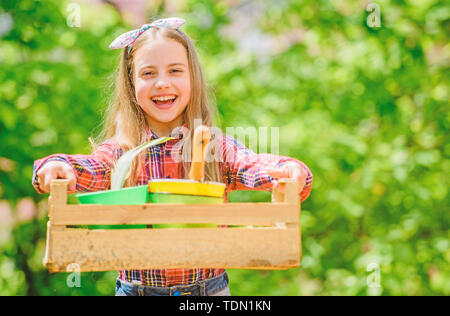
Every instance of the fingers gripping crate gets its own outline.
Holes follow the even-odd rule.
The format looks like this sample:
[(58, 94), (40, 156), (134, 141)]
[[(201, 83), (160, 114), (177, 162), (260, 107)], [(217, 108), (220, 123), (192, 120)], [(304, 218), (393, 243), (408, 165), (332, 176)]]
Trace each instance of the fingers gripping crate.
[[(286, 182), (286, 194), (274, 190), (271, 203), (226, 203), (218, 205), (198, 204), (185, 205), (175, 204), (109, 205), (67, 205), (68, 180), (53, 180), (49, 200), (49, 221), (47, 225), (47, 243), (44, 264), (50, 272), (68, 272), (75, 263), (80, 271), (97, 271), (163, 268), (228, 268), (251, 269), (286, 269), (300, 266), (301, 252), (300, 205), (296, 182), (290, 181)], [(169, 224), (174, 223), (214, 223), (218, 225), (236, 225), (232, 227), (202, 228), (136, 229), (99, 229), (95, 230), (67, 227), (81, 225), (110, 225)]]

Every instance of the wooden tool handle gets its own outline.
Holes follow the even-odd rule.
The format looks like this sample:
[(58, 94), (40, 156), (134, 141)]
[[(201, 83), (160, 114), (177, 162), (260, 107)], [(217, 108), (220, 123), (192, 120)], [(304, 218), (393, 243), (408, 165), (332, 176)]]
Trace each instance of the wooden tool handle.
[(203, 180), (204, 176), (204, 163), (206, 159), (207, 151), (208, 146), (211, 138), (211, 132), (207, 126), (202, 125), (197, 127), (194, 133), (192, 145), (192, 162), (189, 177), (190, 180), (199, 181)]

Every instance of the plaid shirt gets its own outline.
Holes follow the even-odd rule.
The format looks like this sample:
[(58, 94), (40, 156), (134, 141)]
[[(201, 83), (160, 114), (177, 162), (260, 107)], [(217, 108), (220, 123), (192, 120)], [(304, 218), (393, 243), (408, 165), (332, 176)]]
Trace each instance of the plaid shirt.
[[(224, 158), (219, 164), (223, 180), (226, 185), (225, 202), (231, 190), (263, 190), (270, 191), (272, 187), (272, 179), (264, 170), (268, 168), (280, 167), (287, 162), (295, 162), (305, 169), (308, 174), (305, 186), (300, 194), (300, 201), (304, 200), (309, 196), (312, 182), (312, 174), (305, 164), (293, 158), (268, 154), (257, 154), (247, 148), (232, 137), (223, 134), (219, 139), (219, 156)], [(110, 139), (101, 144), (91, 155), (79, 155), (55, 154), (35, 161), (32, 182), (38, 192), (43, 193), (37, 183), (36, 173), (46, 162), (54, 160), (64, 161), (72, 166), (77, 178), (76, 191), (81, 192), (108, 190), (110, 186), (110, 175), (114, 161), (122, 155), (123, 151), (117, 143)], [(180, 154), (180, 142), (187, 135), (188, 131), (186, 124), (178, 129), (174, 139), (162, 144), (149, 148), (145, 156), (145, 166), (139, 175), (136, 185), (146, 184), (151, 179), (171, 178), (176, 179), (185, 178), (181, 162), (176, 162), (172, 157), (173, 150)], [(218, 276), (226, 270), (223, 269), (195, 268), (191, 269), (162, 269), (140, 270), (119, 270), (119, 276), (121, 280), (129, 282), (137, 281), (144, 285), (164, 287), (188, 284)], [(147, 128), (147, 139), (150, 140), (159, 137)]]

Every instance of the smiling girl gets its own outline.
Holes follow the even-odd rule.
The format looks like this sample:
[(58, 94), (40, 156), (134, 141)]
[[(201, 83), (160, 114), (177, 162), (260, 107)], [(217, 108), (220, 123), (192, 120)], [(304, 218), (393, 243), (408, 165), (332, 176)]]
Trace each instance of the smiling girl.
[[(108, 108), (103, 130), (100, 136), (102, 143), (96, 147), (91, 155), (80, 155), (54, 154), (34, 162), (33, 184), (39, 193), (48, 193), (52, 179), (63, 178), (69, 180), (69, 193), (105, 190), (110, 189), (111, 171), (115, 163), (124, 152), (152, 139), (167, 136), (176, 137), (168, 142), (150, 148), (136, 159), (126, 180), (125, 186), (142, 185), (153, 179), (170, 178), (187, 178), (189, 173), (191, 152), (189, 141), (193, 137), (195, 119), (201, 119), (202, 125), (213, 127), (213, 107), (208, 101), (205, 83), (199, 61), (192, 40), (179, 28), (185, 21), (181, 19), (170, 18), (159, 20), (122, 35), (111, 44), (110, 49), (123, 48), (116, 84), (115, 98)], [(277, 180), (281, 178), (293, 178), (299, 182), (299, 198), (302, 202), (308, 197), (311, 189), (312, 175), (305, 164), (293, 158), (268, 154), (256, 154), (230, 136), (224, 135), (215, 135), (219, 159), (205, 163), (205, 180), (226, 183), (226, 197), (231, 190), (270, 190), (279, 185)], [(120, 270), (116, 283), (116, 295), (230, 295), (227, 272), (223, 269), (192, 268), (186, 269)], [(177, 154), (184, 158), (180, 161), (176, 160)]]

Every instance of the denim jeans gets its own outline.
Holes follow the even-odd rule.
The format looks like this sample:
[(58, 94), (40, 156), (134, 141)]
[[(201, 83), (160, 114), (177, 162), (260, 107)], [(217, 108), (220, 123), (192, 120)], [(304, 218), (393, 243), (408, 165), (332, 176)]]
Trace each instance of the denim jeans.
[(229, 281), (227, 273), (225, 272), (219, 276), (187, 285), (180, 285), (169, 287), (155, 287), (137, 284), (123, 281), (118, 278), (117, 277), (115, 295), (118, 296), (230, 296), (229, 288), (228, 285)]

